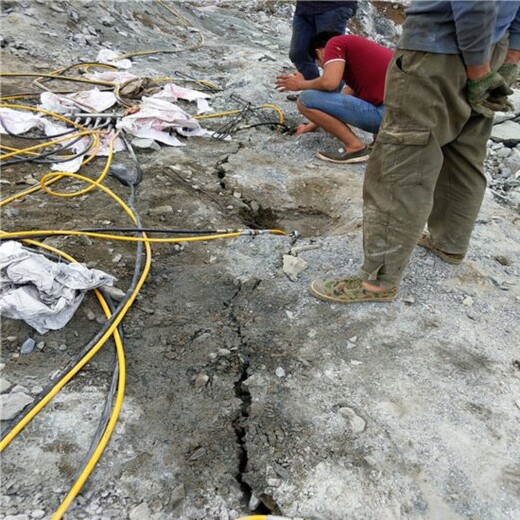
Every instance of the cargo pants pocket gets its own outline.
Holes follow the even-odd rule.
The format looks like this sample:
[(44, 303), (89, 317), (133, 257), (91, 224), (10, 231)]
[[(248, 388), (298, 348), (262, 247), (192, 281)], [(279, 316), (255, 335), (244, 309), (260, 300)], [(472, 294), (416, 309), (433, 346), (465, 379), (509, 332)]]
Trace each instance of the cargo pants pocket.
[(428, 146), (430, 142), (431, 129), (404, 129), (394, 130), (385, 125), (381, 130), (377, 137), (376, 157), (371, 157), (376, 161), (381, 181), (394, 183), (402, 185), (416, 185), (421, 183), (425, 163), (428, 158)]

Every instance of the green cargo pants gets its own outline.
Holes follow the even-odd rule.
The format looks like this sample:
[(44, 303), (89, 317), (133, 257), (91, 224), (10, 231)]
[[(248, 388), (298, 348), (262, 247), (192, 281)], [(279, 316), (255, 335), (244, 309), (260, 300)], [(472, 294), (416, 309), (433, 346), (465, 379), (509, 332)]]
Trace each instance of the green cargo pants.
[[(364, 261), (360, 275), (362, 279), (381, 287), (397, 287), (413, 249), (426, 223), (436, 247), (448, 253), (464, 255), (485, 193), (486, 182), (483, 170), (487, 142), (494, 121), (472, 112), (465, 98), (466, 74), (461, 56), (401, 50), (397, 49), (388, 70), (385, 94), (385, 115), (366, 170), (363, 191), (363, 229)], [(509, 40), (505, 38), (494, 47), (491, 64), (495, 71), (505, 59)]]

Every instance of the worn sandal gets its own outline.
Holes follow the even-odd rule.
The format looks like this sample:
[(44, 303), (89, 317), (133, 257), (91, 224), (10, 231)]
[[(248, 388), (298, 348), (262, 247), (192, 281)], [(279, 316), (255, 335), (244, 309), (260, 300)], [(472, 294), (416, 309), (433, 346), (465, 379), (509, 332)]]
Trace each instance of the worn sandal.
[(460, 264), (464, 260), (464, 255), (460, 254), (456, 254), (448, 253), (439, 249), (434, 245), (430, 235), (426, 232), (423, 232), (417, 243), (418, 245), (427, 249), (432, 252), (444, 261), (451, 264), (456, 265)]
[(390, 288), (380, 292), (371, 291), (363, 287), (361, 278), (347, 278), (346, 279), (326, 280), (316, 280), (311, 283), (309, 289), (312, 295), (324, 301), (340, 303), (355, 303), (375, 301), (382, 302), (391, 302), (395, 297), (397, 292), (397, 288)]

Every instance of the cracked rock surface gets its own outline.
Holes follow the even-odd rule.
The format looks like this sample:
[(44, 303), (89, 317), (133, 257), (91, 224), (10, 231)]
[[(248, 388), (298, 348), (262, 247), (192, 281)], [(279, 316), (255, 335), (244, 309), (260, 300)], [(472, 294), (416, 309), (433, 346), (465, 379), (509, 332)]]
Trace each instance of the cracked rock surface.
[[(510, 139), (490, 142), (486, 173), (491, 181), (467, 257), (461, 266), (450, 266), (423, 249), (416, 248), (395, 303), (340, 306), (317, 301), (306, 292), (311, 279), (354, 273), (362, 259), (362, 188), (364, 165), (332, 165), (313, 158), (318, 149), (336, 149), (337, 143), (323, 131), (294, 137), (264, 125), (238, 131), (229, 141), (187, 137), (183, 147), (134, 147), (144, 172), (135, 203), (145, 227), (187, 229), (276, 228), (297, 234), (154, 245), (151, 273), (124, 321), (127, 385), (122, 412), (106, 451), (65, 517), (73, 519), (232, 520), (251, 514), (271, 514), (317, 520), (520, 518), (520, 465), (518, 455), (520, 432), (520, 231), (517, 200), (518, 145)], [(155, 49), (181, 50), (199, 44), (203, 33), (206, 45), (192, 51), (133, 58), (132, 73), (154, 77), (174, 76), (177, 70), (225, 87), (209, 101), (219, 111), (237, 108), (231, 93), (256, 104), (275, 104), (282, 109), (289, 127), (301, 122), (294, 103), (273, 88), (275, 75), (292, 69), (288, 57), (291, 10), (289, 3), (268, 1), (164, 2), (184, 18), (175, 16), (158, 1), (3, 1), (2, 71), (45, 72), (95, 58), (101, 46), (127, 53)], [(114, 365), (113, 345), (108, 343), (1, 454), (0, 518), (50, 518), (70, 488), (85, 457), (104, 405)], [(41, 336), (22, 322), (2, 319), (2, 401), (32, 400), (97, 332), (105, 319), (93, 294), (89, 294), (67, 327)], [(100, 192), (69, 199), (51, 197), (39, 191), (2, 209), (2, 231), (44, 228), (129, 227), (128, 217)], [(116, 297), (130, 285), (135, 254), (133, 244), (78, 237), (51, 237), (44, 242), (118, 278)], [(350, 29), (390, 45), (398, 35), (402, 9), (396, 4), (360, 2), (360, 12)], [(2, 199), (31, 186), (48, 170), (32, 163), (2, 168)], [(3, 95), (35, 90), (30, 78), (3, 79)], [(111, 176), (104, 183), (126, 201), (130, 191)], [(267, 110), (239, 123), (244, 126), (274, 120)], [(117, 153), (113, 162), (128, 167), (133, 165), (127, 154)], [(99, 158), (87, 171), (96, 178), (105, 163)], [(302, 268), (283, 272), (287, 254)], [(30, 338), (35, 342), (31, 353), (21, 354), (21, 347)], [(214, 130), (226, 122), (208, 120), (203, 126)]]

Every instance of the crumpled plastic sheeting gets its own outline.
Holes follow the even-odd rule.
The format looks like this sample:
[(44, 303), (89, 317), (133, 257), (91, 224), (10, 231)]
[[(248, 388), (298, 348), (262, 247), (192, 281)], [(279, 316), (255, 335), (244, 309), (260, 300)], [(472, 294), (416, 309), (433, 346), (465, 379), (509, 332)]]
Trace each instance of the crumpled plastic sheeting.
[(183, 136), (209, 136), (212, 134), (206, 130), (201, 128), (199, 123), (193, 119), (178, 106), (165, 100), (154, 97), (144, 97), (139, 111), (124, 118), (117, 124), (117, 128), (123, 129), (136, 137), (153, 139), (171, 146), (185, 146), (177, 138), (168, 132), (172, 129)]
[(42, 255), (23, 248), (18, 242), (8, 241), (0, 245), (0, 315), (10, 318), (23, 320), (40, 334), (44, 334), (49, 330), (57, 330), (66, 325), (80, 305), (86, 291), (104, 286), (112, 286), (116, 278), (98, 269), (90, 269), (80, 263), (69, 264), (53, 262)]
[(93, 80), (103, 81), (110, 82), (116, 84), (121, 84), (127, 81), (138, 78), (139, 77), (129, 72), (123, 71), (109, 71), (105, 72), (98, 72), (85, 74), (85, 78)]
[(186, 100), (191, 102), (196, 101), (198, 109), (198, 114), (213, 112), (213, 110), (207, 101), (211, 96), (205, 93), (191, 89), (184, 88), (173, 83), (167, 83), (160, 92), (150, 97), (157, 98), (164, 99), (168, 101), (174, 102), (180, 99)]
[(117, 100), (112, 91), (105, 92), (95, 88), (88, 91), (83, 91), (65, 95), (60, 95), (49, 92), (45, 92), (40, 95), (41, 102), (38, 108), (59, 114), (63, 114), (69, 112), (103, 112), (117, 103)]
[(33, 113), (6, 108), (0, 108), (0, 133), (4, 134), (8, 134), (7, 130), (12, 133), (17, 134), (22, 134), (35, 127), (43, 128), (43, 121), (41, 117)]
[(114, 60), (114, 58), (123, 53), (108, 49), (101, 49), (98, 54), (96, 60), (100, 63), (108, 64), (116, 67), (120, 69), (128, 69), (132, 67), (132, 62), (128, 59), (124, 59)]
[[(62, 124), (57, 123), (44, 117), (40, 114), (32, 113), (25, 111), (11, 109), (2, 107), (0, 110), (0, 133), (7, 134), (7, 130), (17, 135), (22, 134), (34, 128), (43, 129), (46, 136), (56, 135), (64, 132), (68, 129)], [(5, 126), (1, 124), (4, 122)]]

